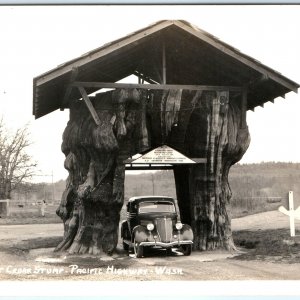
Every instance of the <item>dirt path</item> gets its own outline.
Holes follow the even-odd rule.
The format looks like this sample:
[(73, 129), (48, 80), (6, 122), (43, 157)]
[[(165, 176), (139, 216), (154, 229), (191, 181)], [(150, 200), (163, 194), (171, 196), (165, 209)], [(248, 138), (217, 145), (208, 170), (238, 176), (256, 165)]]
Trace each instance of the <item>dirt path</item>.
[(61, 223), (59, 224), (36, 224), (14, 225), (0, 225), (0, 241), (5, 239), (14, 240), (22, 240), (36, 238), (40, 237), (44, 237), (63, 236), (63, 224)]

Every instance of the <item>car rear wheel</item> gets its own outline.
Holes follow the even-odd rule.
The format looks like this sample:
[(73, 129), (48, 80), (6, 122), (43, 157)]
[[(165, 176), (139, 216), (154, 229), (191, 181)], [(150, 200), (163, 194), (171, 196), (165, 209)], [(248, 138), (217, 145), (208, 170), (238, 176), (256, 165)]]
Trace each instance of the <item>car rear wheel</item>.
[(182, 245), (181, 248), (182, 248), (182, 252), (185, 256), (189, 256), (191, 253), (192, 249), (192, 245), (188, 244), (189, 245)]
[(134, 239), (134, 252), (137, 258), (141, 258), (143, 255), (144, 251), (144, 247), (139, 245), (139, 243), (137, 243)]

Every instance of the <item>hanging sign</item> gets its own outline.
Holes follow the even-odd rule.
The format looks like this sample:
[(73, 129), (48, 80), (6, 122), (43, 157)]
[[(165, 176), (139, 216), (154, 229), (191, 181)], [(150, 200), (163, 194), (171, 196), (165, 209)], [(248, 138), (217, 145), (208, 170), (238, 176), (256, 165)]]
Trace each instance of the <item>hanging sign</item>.
[(166, 145), (163, 145), (163, 146), (156, 148), (136, 159), (132, 161), (131, 160), (131, 164), (192, 164), (196, 163), (196, 162), (189, 158), (185, 156), (181, 153), (177, 151)]

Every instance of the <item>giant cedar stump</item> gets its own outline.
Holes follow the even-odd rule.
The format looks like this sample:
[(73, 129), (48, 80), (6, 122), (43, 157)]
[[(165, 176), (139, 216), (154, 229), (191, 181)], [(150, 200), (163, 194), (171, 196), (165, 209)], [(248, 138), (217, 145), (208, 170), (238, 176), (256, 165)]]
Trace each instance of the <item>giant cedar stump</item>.
[(74, 102), (70, 109), (70, 119), (63, 135), (62, 150), (66, 156), (65, 168), (70, 172), (57, 214), (63, 219), (65, 232), (63, 241), (57, 246), (56, 251), (66, 250), (70, 253), (82, 253), (99, 254), (103, 251), (110, 255), (117, 245), (120, 213), (124, 198), (124, 183), (125, 169), (124, 160), (133, 155), (164, 144), (169, 145), (189, 157), (207, 158), (207, 164), (177, 166), (174, 170), (177, 194), (183, 222), (190, 224), (195, 232), (194, 249), (206, 250), (221, 247), (232, 250), (234, 246), (231, 234), (229, 207), (231, 193), (228, 180), (230, 166), (240, 160), (247, 149), (250, 140), (248, 130), (242, 123), (241, 97), (237, 96), (231, 101), (228, 92), (209, 92), (178, 90), (146, 92), (145, 90), (128, 90), (122, 89), (97, 95), (91, 100), (101, 121), (100, 126), (96, 125), (83, 101)]

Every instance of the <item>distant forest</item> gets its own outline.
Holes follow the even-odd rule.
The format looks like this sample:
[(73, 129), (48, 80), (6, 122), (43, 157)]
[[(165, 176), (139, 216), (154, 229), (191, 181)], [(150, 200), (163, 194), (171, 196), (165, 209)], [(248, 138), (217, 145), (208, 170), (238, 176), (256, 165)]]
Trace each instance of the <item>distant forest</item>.
[(268, 163), (252, 164), (238, 164), (232, 167), (229, 176), (230, 183), (234, 198), (247, 197), (286, 197), (286, 194), (291, 190), (300, 195), (300, 163), (267, 162)]
[[(267, 163), (249, 164), (238, 164), (233, 166), (230, 171), (229, 180), (232, 192), (231, 204), (233, 217), (236, 217), (259, 212), (278, 209), (279, 206), (284, 205), (287, 209), (288, 191), (294, 191), (295, 208), (300, 205), (300, 163), (265, 162)], [(125, 187), (125, 198), (141, 195), (163, 195), (176, 197), (173, 171), (161, 171), (154, 173), (144, 173), (137, 175), (130, 175), (126, 176)]]
[[(229, 178), (230, 185), (232, 190), (233, 198), (266, 197), (272, 198), (275, 197), (279, 197), (283, 198), (287, 196), (288, 191), (292, 190), (297, 194), (300, 190), (300, 163), (286, 163), (266, 162), (268, 163), (250, 164), (238, 164), (233, 166), (230, 171)], [(130, 172), (126, 178), (126, 183), (125, 196), (130, 197), (134, 195), (153, 194), (153, 188), (155, 194), (164, 194), (172, 196), (175, 196), (173, 171), (161, 171), (152, 174), (144, 173), (137, 175), (130, 175)]]
[(288, 208), (288, 192), (293, 190), (294, 198), (294, 208), (300, 206), (300, 163), (265, 162), (267, 163), (253, 164), (238, 164), (232, 167), (229, 176), (229, 180), (232, 192), (232, 198), (231, 203), (233, 216), (241, 216), (252, 213), (277, 209), (282, 205)]
[[(236, 215), (240, 215), (252, 212), (275, 209), (280, 205), (286, 205), (288, 191), (294, 191), (294, 197), (297, 202), (300, 198), (300, 163), (265, 162), (267, 163), (249, 164), (237, 164), (230, 169), (229, 180), (233, 196), (231, 202)], [(126, 173), (125, 184), (125, 200), (132, 196), (145, 195), (163, 195), (176, 197), (174, 178), (172, 169), (163, 171), (151, 172), (145, 172), (138, 174), (130, 171)], [(13, 199), (21, 201), (37, 201), (42, 200), (59, 202), (65, 186), (65, 181), (61, 180), (53, 184), (44, 183), (25, 185), (13, 194)]]

